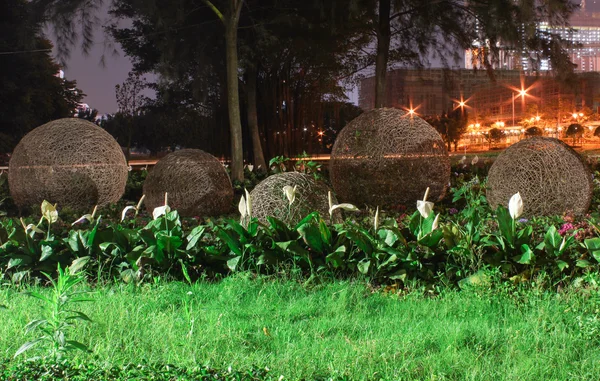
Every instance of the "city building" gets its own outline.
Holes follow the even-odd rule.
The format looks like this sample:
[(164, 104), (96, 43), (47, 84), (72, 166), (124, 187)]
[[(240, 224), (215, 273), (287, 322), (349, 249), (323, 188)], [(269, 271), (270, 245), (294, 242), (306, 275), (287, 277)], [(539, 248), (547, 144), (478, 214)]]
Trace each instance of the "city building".
[[(587, 72), (600, 71), (600, 0), (581, 0), (580, 9), (573, 14), (569, 21), (571, 27), (554, 27), (545, 22), (539, 24), (538, 29), (542, 34), (557, 35), (573, 46), (567, 49), (570, 59), (576, 66), (575, 70), (579, 72)], [(530, 54), (527, 50), (502, 49), (501, 46), (498, 54), (497, 61), (492, 64), (497, 69), (528, 71), (534, 69), (547, 72), (552, 67), (548, 59), (541, 59), (538, 67), (533, 68), (529, 59)], [(478, 49), (482, 48), (483, 44), (475, 42), (475, 49), (465, 51), (464, 60), (465, 68), (472, 69), (479, 66), (476, 59)]]

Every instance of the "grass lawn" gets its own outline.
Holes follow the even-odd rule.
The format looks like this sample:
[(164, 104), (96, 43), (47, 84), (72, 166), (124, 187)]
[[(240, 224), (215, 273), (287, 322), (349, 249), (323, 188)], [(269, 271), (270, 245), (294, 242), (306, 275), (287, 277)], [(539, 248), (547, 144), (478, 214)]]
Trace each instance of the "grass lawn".
[[(93, 349), (93, 354), (75, 353), (76, 361), (112, 364), (155, 362), (189, 366), (208, 364), (219, 369), (231, 368), (242, 370), (253, 366), (268, 367), (275, 380), (282, 374), (288, 380), (347, 375), (351, 379), (418, 380), (600, 380), (600, 294), (594, 291), (548, 292), (501, 292), (449, 291), (435, 297), (427, 297), (417, 292), (401, 296), (373, 291), (361, 282), (332, 282), (306, 289), (294, 281), (254, 279), (241, 275), (228, 278), (219, 283), (199, 283), (192, 286), (179, 283), (162, 283), (137, 287), (122, 285), (101, 287), (93, 295), (94, 301), (75, 306), (91, 316), (95, 322), (78, 327), (71, 338), (82, 341)], [(0, 359), (10, 359), (21, 344), (34, 337), (24, 335), (23, 327), (29, 321), (40, 316), (39, 302), (10, 288), (2, 288), (0, 292), (0, 305), (5, 304), (9, 309), (0, 309)]]

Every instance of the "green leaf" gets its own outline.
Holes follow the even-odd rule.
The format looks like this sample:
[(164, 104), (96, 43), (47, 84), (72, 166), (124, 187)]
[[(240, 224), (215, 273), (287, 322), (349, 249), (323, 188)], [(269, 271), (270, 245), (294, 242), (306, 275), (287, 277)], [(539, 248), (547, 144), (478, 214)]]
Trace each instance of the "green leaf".
[(560, 271), (562, 272), (564, 269), (569, 267), (568, 263), (565, 262), (561, 260), (557, 260), (556, 263)]
[(42, 245), (42, 251), (40, 259), (40, 263), (41, 262), (49, 258), (53, 253), (53, 248), (49, 245)]
[(23, 258), (15, 257), (16, 258), (11, 258), (8, 263), (6, 270), (16, 267), (22, 264), (23, 262)]
[(507, 208), (502, 205), (499, 205), (496, 211), (497, 219), (500, 231), (502, 235), (511, 246), (514, 241), (513, 226), (514, 222)]
[(182, 272), (184, 276), (189, 285), (190, 283), (191, 286), (192, 282), (188, 272), (187, 267), (181, 258), (179, 260), (182, 270)]
[(200, 225), (193, 229), (187, 237), (188, 243), (186, 247), (186, 251), (188, 251), (195, 247), (197, 243), (202, 237), (206, 229), (206, 226)]
[(600, 237), (594, 237), (596, 238), (586, 239), (584, 240), (584, 244), (586, 248), (599, 263), (600, 261)]
[(22, 345), (17, 351), (13, 357), (15, 358), (26, 351), (32, 348), (41, 342), (44, 339), (39, 338), (32, 341), (29, 341)]
[(86, 352), (90, 352), (87, 346), (84, 344), (77, 341), (71, 340), (67, 340), (66, 343), (68, 347), (73, 348)]
[(229, 248), (233, 253), (239, 256), (243, 255), (242, 254), (242, 249), (241, 244), (239, 240), (235, 240), (227, 231), (221, 228), (217, 228), (217, 235)]
[(323, 241), (321, 237), (321, 233), (319, 228), (311, 224), (304, 224), (297, 229), (306, 244), (313, 250), (318, 253), (323, 253), (325, 250), (325, 246)]
[(49, 322), (45, 319), (37, 319), (30, 321), (25, 327), (24, 329), (26, 333), (29, 333), (33, 331), (39, 327), (39, 326), (47, 324)]
[(582, 268), (588, 268), (592, 265), (591, 264), (589, 261), (585, 260), (582, 260), (580, 259), (576, 261), (576, 266)]
[(235, 271), (238, 265), (241, 258), (241, 256), (237, 256), (233, 258), (232, 258), (227, 261), (227, 266), (231, 271)]
[(520, 258), (517, 262), (521, 264), (529, 264), (535, 259), (535, 255), (531, 249), (527, 244), (523, 244), (522, 246), (521, 244), (521, 252), (522, 254)]
[(372, 261), (364, 259), (357, 263), (357, 267), (360, 272), (365, 275), (368, 274), (369, 269)]
[(81, 257), (74, 260), (73, 261), (69, 267), (69, 272), (72, 276), (76, 274), (85, 267), (90, 260), (90, 256), (84, 256), (86, 257)]

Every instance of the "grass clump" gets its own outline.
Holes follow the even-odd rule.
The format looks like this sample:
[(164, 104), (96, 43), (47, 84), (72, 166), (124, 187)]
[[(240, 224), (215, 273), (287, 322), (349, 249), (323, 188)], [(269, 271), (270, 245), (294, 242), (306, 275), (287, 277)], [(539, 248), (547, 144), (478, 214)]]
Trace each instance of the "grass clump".
[[(375, 292), (364, 282), (340, 281), (317, 285), (309, 289), (294, 281), (254, 278), (242, 273), (217, 283), (157, 283), (140, 286), (122, 285), (105, 286), (96, 290), (94, 301), (80, 306), (81, 310), (94, 320), (93, 324), (78, 327), (72, 334), (91, 348), (93, 355), (73, 351), (72, 363), (90, 366), (124, 367), (128, 364), (173, 364), (186, 369), (197, 367), (226, 370), (230, 368), (245, 372), (270, 368), (264, 379), (308, 380), (321, 379), (378, 380), (480, 380), (591, 380), (600, 378), (600, 320), (597, 315), (600, 304), (600, 294), (593, 289), (575, 289), (559, 293), (534, 290), (472, 289), (464, 291), (449, 290), (432, 297), (418, 291), (409, 293)], [(0, 337), (13, 339), (0, 341), (0, 358), (9, 359), (26, 339), (21, 327), (35, 315), (37, 306), (30, 300), (10, 289), (0, 290), (0, 300), (6, 300), (8, 310), (0, 310)]]

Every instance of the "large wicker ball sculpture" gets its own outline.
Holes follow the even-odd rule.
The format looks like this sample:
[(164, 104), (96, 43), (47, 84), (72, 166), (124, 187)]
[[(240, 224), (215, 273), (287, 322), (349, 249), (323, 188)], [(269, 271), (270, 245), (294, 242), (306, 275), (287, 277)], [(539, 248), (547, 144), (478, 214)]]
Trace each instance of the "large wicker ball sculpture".
[(496, 159), (489, 172), (487, 186), (487, 197), (490, 204), (494, 209), (499, 205), (507, 206), (512, 195), (519, 192), (523, 200), (524, 208), (524, 216), (535, 216), (560, 214), (567, 211), (581, 214), (587, 211), (591, 202), (593, 186), (591, 173), (579, 155), (562, 141), (553, 138), (539, 137), (533, 137), (521, 141), (511, 146)]
[(53, 121), (36, 128), (23, 137), (14, 150), (9, 165), (9, 183), (11, 195), (18, 206), (23, 207), (39, 204), (44, 200), (77, 209), (89, 208), (94, 205), (103, 205), (118, 201), (124, 192), (128, 174), (127, 162), (120, 146), (111, 135), (101, 128), (86, 120), (74, 118), (67, 118)]
[[(252, 217), (256, 217), (262, 222), (267, 223), (266, 217), (270, 216), (275, 217), (293, 226), (309, 214), (314, 211), (318, 212), (325, 221), (329, 221), (329, 206), (328, 195), (329, 189), (324, 183), (314, 180), (313, 176), (297, 172), (285, 172), (270, 176), (257, 185), (250, 194), (252, 206)], [(296, 187), (295, 199), (291, 205), (290, 205), (283, 189), (286, 186)], [(338, 210), (334, 210), (334, 220), (337, 221), (341, 216)], [(337, 200), (332, 194), (332, 202), (337, 205)]]
[(349, 202), (360, 206), (364, 204), (383, 207), (392, 207), (400, 204), (412, 205), (422, 197), (427, 187), (430, 187), (429, 200), (434, 201), (441, 199), (445, 194), (450, 178), (450, 160), (442, 138), (434, 128), (421, 118), (406, 113), (398, 109), (380, 108), (362, 114), (349, 123), (338, 135), (332, 150), (330, 174), (333, 187), (342, 202)]
[(145, 204), (149, 211), (164, 204), (165, 193), (168, 193), (168, 203), (171, 208), (176, 209), (183, 216), (211, 216), (226, 213), (231, 209), (233, 198), (233, 188), (228, 174), (220, 161), (215, 157), (201, 150), (195, 149), (184, 149), (169, 154), (159, 161), (149, 173), (144, 183)]

